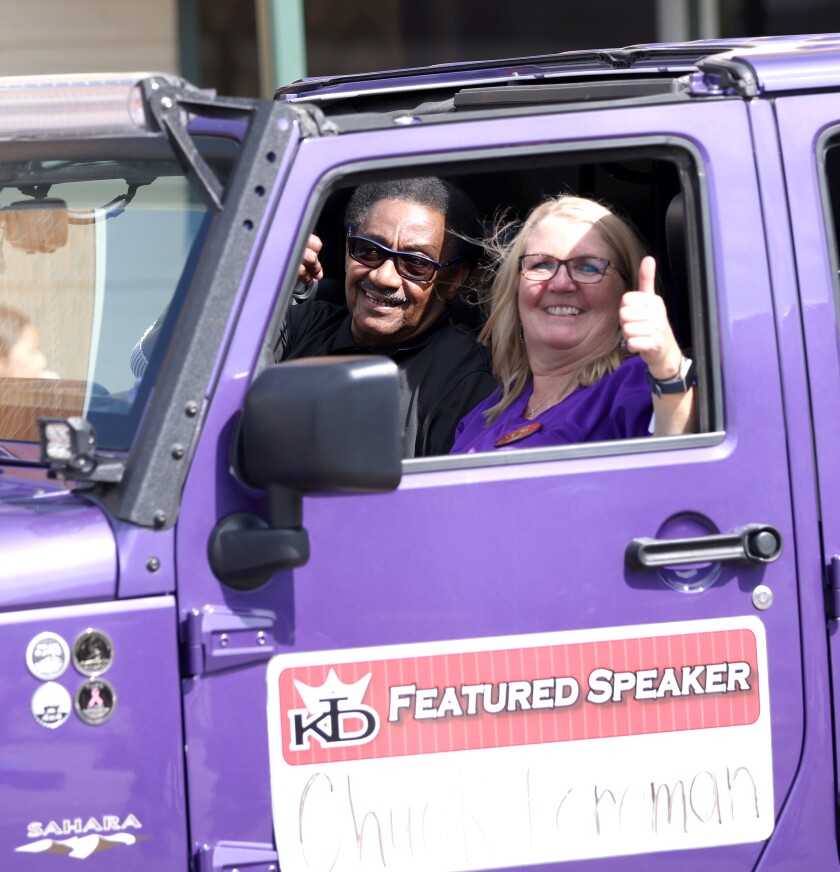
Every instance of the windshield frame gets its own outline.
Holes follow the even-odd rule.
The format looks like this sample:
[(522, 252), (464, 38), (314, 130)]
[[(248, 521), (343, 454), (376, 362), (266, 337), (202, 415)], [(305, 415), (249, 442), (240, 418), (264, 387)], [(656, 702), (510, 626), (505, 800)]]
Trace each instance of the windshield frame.
[[(213, 384), (217, 357), (256, 242), (264, 231), (262, 223), (276, 194), (287, 148), (297, 137), (296, 113), (283, 104), (267, 100), (234, 101), (235, 125), (222, 113), (222, 121), (211, 104), (196, 131), (205, 137), (216, 127), (221, 138), (236, 139), (237, 127), (243, 131), (240, 150), (217, 208), (208, 203), (207, 237), (199, 252), (179, 310), (165, 321), (173, 340), (155, 363), (157, 372), (129, 451), (117, 453), (126, 471), (118, 483), (97, 485), (97, 496), (116, 517), (153, 529), (169, 528), (177, 518), (180, 494)], [(35, 159), (105, 160), (177, 156), (201, 196), (201, 174), (208, 171), (207, 165), (197, 167), (171, 136), (158, 132), (125, 137), (82, 137), (0, 141), (0, 160)], [(0, 441), (16, 458), (0, 453), (0, 466), (32, 465), (40, 459), (38, 444)], [(179, 117), (183, 114), (177, 105), (178, 88), (157, 97), (169, 96)], [(193, 100), (195, 93), (186, 93), (185, 100)]]

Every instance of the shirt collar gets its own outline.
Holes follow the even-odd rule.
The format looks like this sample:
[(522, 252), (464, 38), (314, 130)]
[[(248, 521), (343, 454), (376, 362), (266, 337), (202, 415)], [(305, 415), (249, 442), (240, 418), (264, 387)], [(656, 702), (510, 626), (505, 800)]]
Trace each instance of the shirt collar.
[(358, 343), (353, 336), (351, 326), (352, 320), (349, 314), (341, 323), (335, 335), (331, 348), (332, 353), (342, 352), (376, 354), (391, 356), (399, 352), (415, 349), (429, 344), (435, 335), (448, 324), (450, 315), (448, 308), (435, 323), (418, 335), (394, 344), (386, 344), (374, 346), (363, 346)]

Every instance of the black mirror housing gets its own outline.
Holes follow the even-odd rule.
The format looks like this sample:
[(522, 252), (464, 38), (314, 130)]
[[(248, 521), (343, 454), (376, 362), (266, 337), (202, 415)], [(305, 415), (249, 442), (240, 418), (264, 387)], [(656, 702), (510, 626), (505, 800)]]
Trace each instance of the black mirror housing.
[(386, 357), (353, 357), (309, 358), (268, 366), (255, 380), (247, 394), (241, 422), (240, 443), (242, 470), (248, 482), (263, 489), (277, 484), (300, 495), (386, 492), (396, 489), (401, 478), (402, 448), (398, 368)]
[(213, 530), (208, 545), (208, 558), (215, 574), (226, 586), (242, 591), (253, 590), (268, 582), (277, 571), (303, 566), (309, 559), (309, 536), (303, 524), (302, 496), (318, 494), (358, 494), (394, 491), (401, 478), (402, 447), (398, 368), (386, 357), (307, 358), (267, 367), (249, 388), (234, 445), (234, 466), (248, 483), (267, 492), (268, 521), (246, 513), (237, 513), (221, 518)]

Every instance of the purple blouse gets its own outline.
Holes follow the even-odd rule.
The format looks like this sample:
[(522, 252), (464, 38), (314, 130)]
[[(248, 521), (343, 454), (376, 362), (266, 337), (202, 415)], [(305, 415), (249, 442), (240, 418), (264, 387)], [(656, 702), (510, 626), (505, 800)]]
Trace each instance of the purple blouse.
[[(646, 378), (646, 365), (640, 357), (630, 357), (619, 368), (590, 387), (579, 387), (562, 401), (531, 420), (522, 417), (532, 394), (532, 385), (519, 397), (490, 425), (486, 425), (483, 412), (498, 402), (502, 393), (500, 387), (457, 424), (455, 441), (450, 453), (470, 453), (509, 448), (524, 448), (639, 437), (650, 435), (653, 409), (651, 390)], [(517, 437), (520, 429), (525, 432), (538, 422), (543, 426), (498, 447), (495, 443), (507, 436)]]

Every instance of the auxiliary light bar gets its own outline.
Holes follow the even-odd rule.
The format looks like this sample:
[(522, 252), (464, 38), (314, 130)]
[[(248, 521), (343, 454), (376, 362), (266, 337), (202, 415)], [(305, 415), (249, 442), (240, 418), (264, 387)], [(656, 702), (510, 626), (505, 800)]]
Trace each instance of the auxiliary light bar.
[(148, 78), (163, 79), (174, 84), (182, 84), (180, 79), (162, 74), (140, 72), (127, 74), (83, 74), (0, 78), (0, 138), (26, 139), (46, 136), (79, 135), (134, 135), (149, 128), (140, 82)]

